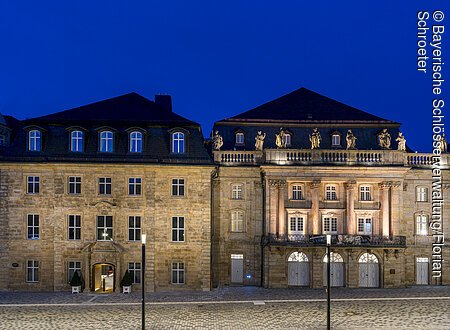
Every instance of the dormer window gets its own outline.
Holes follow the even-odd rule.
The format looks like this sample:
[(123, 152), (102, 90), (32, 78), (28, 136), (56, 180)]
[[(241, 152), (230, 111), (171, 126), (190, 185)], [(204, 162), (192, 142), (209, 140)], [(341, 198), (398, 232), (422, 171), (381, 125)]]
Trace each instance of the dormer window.
[(185, 137), (184, 133), (180, 132), (175, 132), (173, 133), (172, 134), (172, 153), (174, 153), (181, 154), (185, 152)]
[(41, 140), (42, 135), (41, 131), (37, 130), (30, 130), (28, 134), (28, 150), (31, 151), (41, 151)]
[(133, 153), (140, 153), (142, 152), (143, 140), (143, 134), (140, 132), (138, 131), (134, 131), (130, 133), (130, 146), (129, 151)]
[(0, 135), (0, 147), (3, 146), (7, 145), (6, 144), (6, 139), (5, 135), (1, 134)]
[(332, 146), (334, 147), (341, 146), (341, 138), (340, 134), (334, 133), (332, 135)]
[(111, 131), (104, 131), (100, 132), (100, 149), (99, 147), (100, 152), (113, 152), (113, 132)]
[(235, 134), (235, 143), (238, 145), (243, 145), (244, 143), (244, 133), (240, 132), (239, 132)]
[(83, 138), (84, 136), (82, 131), (77, 130), (70, 132), (70, 140), (71, 138), (70, 144), (70, 148), (71, 152), (83, 152)]
[(284, 143), (286, 147), (290, 147), (291, 145), (291, 134), (287, 133), (285, 133), (283, 137)]

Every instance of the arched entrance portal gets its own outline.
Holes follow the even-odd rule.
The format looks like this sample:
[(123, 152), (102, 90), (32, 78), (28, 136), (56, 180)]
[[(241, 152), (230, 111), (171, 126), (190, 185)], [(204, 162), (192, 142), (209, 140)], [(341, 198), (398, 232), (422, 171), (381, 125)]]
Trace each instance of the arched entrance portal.
[(309, 267), (309, 262), (308, 258), (305, 253), (301, 252), (293, 252), (288, 259), (288, 286), (310, 286)]
[(369, 253), (363, 253), (358, 260), (359, 264), (359, 287), (379, 287), (379, 263), (378, 259), (375, 254)]
[(92, 291), (95, 291), (97, 293), (110, 293), (114, 292), (115, 288), (115, 265), (108, 263), (98, 263), (93, 265), (92, 274), (93, 277), (92, 282)]
[[(331, 277), (331, 287), (344, 287), (344, 262), (342, 256), (338, 253), (331, 252), (331, 256), (330, 258), (331, 262), (330, 266), (331, 274), (330, 279)], [(326, 286), (327, 284), (327, 255), (325, 254), (323, 261), (323, 285)]]

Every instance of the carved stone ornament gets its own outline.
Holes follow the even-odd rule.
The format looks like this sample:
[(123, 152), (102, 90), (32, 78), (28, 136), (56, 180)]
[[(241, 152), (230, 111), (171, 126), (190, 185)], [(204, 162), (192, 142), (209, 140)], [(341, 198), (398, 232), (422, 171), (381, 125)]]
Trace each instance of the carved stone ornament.
[(349, 189), (354, 189), (356, 185), (356, 181), (355, 180), (351, 180), (345, 183), (345, 185), (346, 189), (351, 190)]
[(392, 187), (392, 182), (385, 181), (378, 184), (378, 185), (380, 189), (388, 189)]
[(269, 179), (269, 185), (273, 187), (282, 188), (284, 188), (286, 185), (286, 180), (278, 179)]
[(310, 188), (313, 189), (318, 189), (320, 187), (321, 181), (322, 180), (313, 180), (310, 184)]

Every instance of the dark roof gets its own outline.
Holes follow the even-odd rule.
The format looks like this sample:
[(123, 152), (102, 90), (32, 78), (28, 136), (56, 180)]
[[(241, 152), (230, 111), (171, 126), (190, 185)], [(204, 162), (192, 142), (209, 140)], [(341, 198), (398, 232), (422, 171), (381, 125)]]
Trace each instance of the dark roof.
[(255, 122), (282, 121), (286, 123), (317, 123), (322, 122), (345, 123), (369, 123), (398, 124), (392, 121), (384, 119), (334, 100), (305, 88), (301, 88), (290, 93), (233, 117), (222, 120), (221, 122)]
[(54, 123), (79, 124), (88, 122), (109, 123), (128, 123), (132, 122), (139, 123), (148, 123), (152, 125), (159, 123), (167, 123), (183, 125), (193, 125), (198, 126), (198, 124), (185, 118), (158, 105), (154, 102), (134, 92), (75, 108), (43, 116), (25, 120), (24, 123), (44, 123), (49, 124)]

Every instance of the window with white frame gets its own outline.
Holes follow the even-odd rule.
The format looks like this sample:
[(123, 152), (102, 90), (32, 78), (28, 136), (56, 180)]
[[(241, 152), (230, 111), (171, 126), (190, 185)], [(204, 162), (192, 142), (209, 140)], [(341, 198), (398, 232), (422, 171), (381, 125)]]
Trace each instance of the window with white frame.
[(284, 143), (286, 147), (290, 147), (291, 145), (291, 134), (287, 133), (286, 132), (283, 136)]
[(39, 280), (39, 261), (35, 260), (27, 260), (27, 271), (26, 282), (38, 282)]
[(141, 263), (135, 262), (129, 262), (128, 265), (128, 270), (131, 275), (132, 275), (133, 279), (133, 284), (137, 284), (141, 283)]
[(71, 281), (75, 273), (76, 272), (77, 272), (81, 279), (81, 262), (79, 261), (69, 261), (68, 264), (68, 284)]
[(175, 178), (177, 179), (172, 179), (172, 196), (184, 196), (185, 194), (185, 180), (181, 178)]
[(72, 131), (70, 134), (71, 141), (70, 142), (70, 151), (73, 152), (83, 152), (83, 139), (84, 135), (82, 131), (76, 130), (77, 131)]
[(303, 196), (302, 185), (294, 184), (296, 185), (292, 185), (292, 199), (295, 200), (303, 200)]
[(183, 262), (172, 262), (172, 271), (171, 269), (172, 275), (172, 284), (184, 284), (185, 282), (185, 266)]
[(110, 177), (103, 177), (99, 178), (99, 194), (102, 195), (111, 195), (112, 187), (112, 181)]
[(68, 194), (74, 195), (81, 194), (81, 177), (77, 176), (71, 176), (69, 177), (68, 178)]
[(371, 186), (365, 185), (364, 186), (360, 186), (360, 200), (363, 201), (370, 201), (372, 200), (371, 193)]
[(323, 220), (323, 233), (326, 234), (336, 234), (337, 232), (337, 218), (335, 217), (324, 217)]
[(27, 194), (38, 194), (40, 189), (40, 180), (39, 176), (28, 176), (27, 179)]
[(236, 144), (240, 144), (240, 145), (244, 144), (244, 133), (240, 132), (239, 132), (235, 134), (235, 142)]
[(39, 215), (35, 214), (28, 214), (27, 217), (27, 239), (33, 239), (31, 240), (38, 239), (39, 239)]
[(70, 214), (72, 215), (68, 215), (68, 239), (71, 240), (80, 240), (81, 238), (81, 215), (76, 215)]
[(128, 233), (129, 231), (128, 240), (131, 241), (140, 241), (141, 239), (141, 217), (139, 216), (129, 216), (128, 219)]
[(325, 199), (330, 201), (337, 200), (337, 189), (336, 185), (326, 185), (325, 190)]
[(290, 216), (289, 221), (289, 234), (294, 235), (301, 235), (305, 234), (305, 218), (302, 216)]
[(185, 151), (185, 137), (184, 133), (180, 132), (174, 132), (172, 135), (172, 153), (179, 153), (177, 154), (184, 153)]
[(107, 216), (101, 215), (103, 216), (97, 216), (97, 240), (100, 241), (108, 241), (113, 239), (113, 217), (111, 216)]
[(428, 200), (428, 188), (426, 187), (416, 187), (416, 201), (419, 202), (427, 202)]
[(239, 200), (243, 198), (243, 189), (242, 184), (233, 184), (232, 187), (232, 199)]
[(369, 217), (359, 217), (358, 220), (358, 234), (365, 235), (371, 235), (372, 233), (372, 219)]
[(41, 131), (37, 130), (30, 130), (28, 133), (28, 150), (31, 151), (41, 151), (41, 138), (42, 134)]
[(243, 232), (244, 230), (244, 213), (243, 211), (235, 210), (237, 211), (232, 211), (231, 216), (231, 231), (234, 232)]
[(100, 149), (99, 147), (100, 152), (113, 152), (113, 132), (111, 131), (104, 131), (100, 132)]
[(138, 177), (133, 177), (128, 179), (128, 194), (131, 195), (141, 195), (141, 193), (142, 179)]
[(173, 217), (172, 218), (172, 241), (175, 242), (184, 242), (185, 238), (185, 221), (184, 217), (179, 216), (175, 216)]
[(338, 134), (333, 134), (332, 137), (332, 146), (340, 146), (341, 144), (341, 136)]
[(129, 151), (133, 153), (141, 153), (143, 149), (142, 147), (143, 145), (143, 135), (141, 132), (137, 131), (134, 131), (130, 133), (130, 140), (129, 142), (130, 146)]
[(428, 216), (425, 214), (417, 214), (416, 217), (416, 235), (428, 235)]

